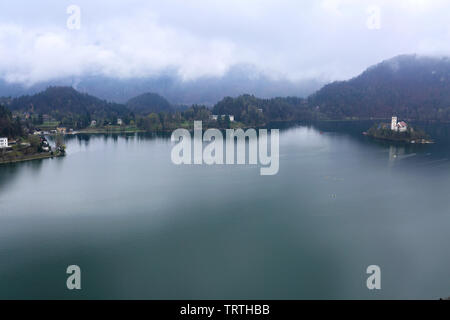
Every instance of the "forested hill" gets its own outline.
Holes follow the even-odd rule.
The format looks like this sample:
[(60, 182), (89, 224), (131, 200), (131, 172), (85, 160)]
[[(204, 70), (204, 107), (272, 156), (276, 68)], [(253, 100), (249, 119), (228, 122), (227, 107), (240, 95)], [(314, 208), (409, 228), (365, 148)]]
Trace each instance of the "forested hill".
[(47, 114), (64, 123), (74, 123), (76, 127), (86, 127), (92, 119), (101, 120), (99, 119), (109, 120), (119, 117), (126, 117), (131, 113), (124, 105), (107, 102), (86, 94), (83, 94), (70, 87), (50, 87), (44, 91), (31, 96), (24, 96), (12, 99), (8, 105), (9, 109), (13, 111), (28, 112), (36, 114)]
[(211, 106), (227, 96), (236, 96), (246, 92), (265, 98), (294, 95), (305, 97), (314, 92), (323, 85), (323, 81), (316, 79), (308, 79), (293, 81), (279, 76), (275, 78), (255, 66), (247, 65), (234, 65), (222, 76), (208, 76), (190, 80), (181, 79), (177, 70), (169, 70), (146, 77), (130, 78), (117, 78), (99, 75), (95, 76), (83, 75), (45, 81), (36, 83), (31, 86), (26, 86), (7, 82), (0, 76), (0, 96), (6, 96), (17, 97), (23, 95), (30, 95), (40, 92), (50, 86), (70, 86), (81, 92), (86, 93), (110, 101), (124, 104), (132, 98), (147, 92), (154, 92), (164, 97), (173, 105), (181, 105), (204, 104)]
[(338, 119), (353, 117), (366, 118), (371, 117), (388, 118), (395, 114), (404, 119), (431, 120), (441, 120), (446, 121), (450, 120), (450, 58), (442, 58), (421, 57), (413, 55), (407, 55), (397, 57), (383, 62), (370, 68), (359, 76), (348, 81), (335, 82), (328, 85), (309, 97), (308, 104), (329, 118)]
[(137, 114), (147, 115), (151, 113), (168, 112), (172, 112), (174, 110), (170, 103), (163, 97), (155, 93), (145, 93), (129, 100), (127, 103), (127, 108)]
[[(249, 125), (261, 125), (277, 121), (344, 119), (389, 118), (394, 115), (407, 120), (427, 120), (450, 121), (450, 58), (441, 58), (419, 57), (411, 56), (400, 56), (373, 66), (357, 77), (350, 80), (331, 83), (306, 99), (293, 97), (261, 99), (251, 95), (242, 95), (234, 98), (228, 97), (221, 100), (210, 110), (204, 107), (200, 108), (202, 114), (233, 115), (236, 121)], [(122, 118), (126, 125), (132, 121), (142, 123), (142, 119), (151, 116), (153, 120), (159, 112), (158, 119), (165, 119), (169, 122), (194, 119), (195, 107), (184, 113), (174, 107), (164, 97), (151, 93), (144, 94), (132, 99), (125, 105), (111, 103), (86, 94), (81, 93), (70, 87), (51, 87), (38, 94), (11, 99), (0, 99), (0, 104), (4, 103), (14, 112), (19, 114), (27, 112), (35, 116), (46, 115), (71, 128), (83, 128), (89, 126), (91, 120), (95, 120), (101, 125), (117, 122), (118, 117)]]
[[(325, 86), (307, 99), (290, 98), (259, 99), (252, 96), (246, 95), (235, 98), (225, 98), (214, 107), (213, 114), (232, 114), (240, 121), (253, 123), (255, 119), (264, 116), (264, 122), (290, 120), (347, 119), (389, 118), (394, 114), (404, 119), (450, 121), (450, 58), (443, 58), (421, 57), (413, 55), (403, 55), (383, 62), (368, 69), (357, 77), (347, 81), (335, 82)], [(261, 115), (254, 110), (263, 109)]]
[(249, 124), (256, 124), (267, 123), (273, 121), (313, 120), (315, 115), (311, 108), (306, 104), (306, 100), (301, 98), (292, 97), (265, 99), (259, 99), (252, 95), (243, 95), (235, 98), (226, 97), (215, 105), (212, 111), (213, 114), (222, 115), (234, 115), (236, 120), (242, 122)]

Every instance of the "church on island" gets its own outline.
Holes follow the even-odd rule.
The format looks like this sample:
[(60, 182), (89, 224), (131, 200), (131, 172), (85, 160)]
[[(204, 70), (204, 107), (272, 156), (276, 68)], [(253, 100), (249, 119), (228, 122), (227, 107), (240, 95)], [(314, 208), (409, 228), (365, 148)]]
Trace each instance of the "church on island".
[(417, 143), (423, 144), (428, 143), (433, 143), (429, 136), (421, 129), (414, 128), (405, 122), (403, 121), (398, 122), (398, 118), (395, 116), (392, 117), (390, 128), (388, 123), (384, 123), (374, 124), (367, 132), (363, 132), (363, 134), (376, 139), (387, 140), (399, 142), (404, 142), (416, 144)]
[(406, 132), (408, 128), (408, 126), (404, 121), (398, 122), (398, 118), (394, 116), (395, 117), (392, 117), (391, 125), (391, 129), (392, 131), (401, 132)]

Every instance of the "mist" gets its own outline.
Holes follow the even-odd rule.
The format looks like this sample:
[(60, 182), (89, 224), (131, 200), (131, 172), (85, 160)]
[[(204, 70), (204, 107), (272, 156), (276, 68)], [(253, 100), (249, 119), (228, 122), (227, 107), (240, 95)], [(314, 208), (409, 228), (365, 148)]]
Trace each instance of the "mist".
[[(249, 77), (268, 77), (273, 80), (297, 82), (313, 79), (322, 82), (347, 79), (357, 75), (371, 65), (400, 54), (447, 55), (450, 51), (450, 28), (448, 23), (449, 1), (406, 0), (394, 1), (327, 0), (315, 1), (252, 1), (195, 1), (139, 1), (98, 0), (56, 1), (45, 0), (32, 2), (19, 0), (12, 2), (3, 0), (0, 7), (0, 78), (8, 83), (30, 86), (55, 79), (97, 76), (120, 79), (156, 77), (171, 71), (184, 83), (212, 77), (221, 79), (235, 66), (251, 66)], [(79, 8), (79, 29), (69, 27), (75, 16), (67, 10), (72, 4)]]

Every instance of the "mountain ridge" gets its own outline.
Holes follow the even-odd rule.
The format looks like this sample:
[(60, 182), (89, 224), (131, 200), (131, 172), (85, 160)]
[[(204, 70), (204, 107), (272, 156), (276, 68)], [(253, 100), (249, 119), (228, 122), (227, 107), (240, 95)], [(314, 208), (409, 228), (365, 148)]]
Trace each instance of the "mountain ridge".
[[(271, 121), (368, 119), (373, 118), (388, 118), (395, 115), (405, 119), (450, 121), (450, 57), (425, 57), (414, 55), (402, 55), (381, 62), (368, 68), (359, 75), (349, 80), (330, 83), (306, 98), (293, 97), (259, 98), (249, 94), (223, 98), (215, 104), (211, 111), (215, 114), (233, 114), (237, 120), (252, 124), (267, 123)], [(159, 94), (148, 92), (130, 99), (126, 104), (113, 103), (78, 91), (71, 87), (50, 87), (45, 90), (32, 96), (27, 95), (12, 99), (1, 99), (13, 111), (30, 111), (48, 114), (59, 120), (71, 118), (77, 127), (87, 126), (91, 119), (112, 121), (118, 117), (129, 117), (135, 113), (145, 116), (149, 114), (162, 112), (171, 113), (178, 111), (167, 99)]]
[(9, 97), (15, 97), (35, 94), (44, 90), (50, 86), (71, 86), (80, 92), (86, 93), (112, 102), (124, 104), (131, 99), (142, 94), (149, 92), (161, 95), (173, 105), (184, 105), (201, 104), (212, 106), (226, 96), (237, 96), (242, 94), (249, 93), (266, 98), (281, 96), (307, 96), (321, 87), (325, 82), (313, 78), (304, 80), (292, 81), (286, 78), (280, 77), (276, 78), (262, 72), (255, 67), (247, 65), (234, 65), (222, 76), (205, 76), (190, 80), (182, 80), (176, 70), (168, 70), (157, 75), (145, 77), (123, 78), (115, 78), (106, 76), (94, 75), (79, 76), (40, 82), (30, 86), (26, 86), (19, 84), (9, 83), (4, 80), (0, 79), (0, 96)]
[(450, 58), (446, 57), (438, 58), (414, 55), (401, 55), (385, 61), (370, 67), (358, 76), (346, 81), (338, 81), (326, 85), (308, 98), (308, 104), (319, 109), (325, 116), (338, 119), (353, 117), (375, 118), (384, 117), (389, 117), (395, 114), (403, 118), (423, 120), (440, 119), (450, 120)]
[(64, 123), (70, 123), (76, 128), (80, 128), (88, 126), (92, 119), (101, 119), (111, 121), (115, 118), (128, 116), (130, 112), (124, 105), (108, 102), (87, 94), (79, 92), (71, 87), (48, 87), (46, 90), (33, 95), (26, 95), (6, 101), (7, 107), (13, 112), (18, 112), (38, 114), (48, 114), (53, 118)]

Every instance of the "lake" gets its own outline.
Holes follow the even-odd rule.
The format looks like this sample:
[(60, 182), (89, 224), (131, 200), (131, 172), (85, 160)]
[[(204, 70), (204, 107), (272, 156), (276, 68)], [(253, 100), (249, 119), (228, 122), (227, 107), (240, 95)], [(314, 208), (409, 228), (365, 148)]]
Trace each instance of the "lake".
[[(280, 131), (280, 167), (277, 176), (261, 176), (257, 165), (206, 166), (173, 165), (170, 159), (172, 144), (168, 138), (147, 134), (74, 136), (66, 140), (68, 156), (61, 158), (0, 166), (0, 299), (354, 299), (436, 299), (450, 296), (450, 199), (450, 125), (423, 126), (437, 142), (432, 145), (405, 145), (374, 141), (360, 134), (370, 127), (369, 123), (349, 122), (293, 126)], [(82, 291), (69, 291), (66, 287), (66, 267), (73, 264), (80, 266), (82, 274)], [(368, 290), (366, 269), (370, 264), (381, 267), (381, 290)]]

